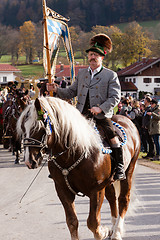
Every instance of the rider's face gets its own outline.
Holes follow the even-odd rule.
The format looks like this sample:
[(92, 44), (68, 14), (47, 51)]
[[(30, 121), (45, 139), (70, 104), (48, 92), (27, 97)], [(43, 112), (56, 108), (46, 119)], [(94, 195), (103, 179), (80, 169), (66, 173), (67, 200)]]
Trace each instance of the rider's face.
[(89, 50), (88, 56), (88, 60), (91, 67), (92, 68), (93, 67), (95, 69), (101, 65), (104, 57), (98, 53), (90, 51)]

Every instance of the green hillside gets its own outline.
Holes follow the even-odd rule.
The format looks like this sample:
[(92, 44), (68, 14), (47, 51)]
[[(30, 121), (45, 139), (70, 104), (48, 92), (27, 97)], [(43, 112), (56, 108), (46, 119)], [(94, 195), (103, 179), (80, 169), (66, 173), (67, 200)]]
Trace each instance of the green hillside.
[[(155, 31), (155, 27), (156, 28), (159, 23), (160, 25), (160, 20), (157, 20), (153, 21), (144, 21), (138, 22), (143, 28), (151, 30), (149, 29), (152, 29), (154, 31)], [(126, 23), (115, 24), (115, 26), (116, 26), (123, 32), (126, 27), (128, 24), (128, 22)]]

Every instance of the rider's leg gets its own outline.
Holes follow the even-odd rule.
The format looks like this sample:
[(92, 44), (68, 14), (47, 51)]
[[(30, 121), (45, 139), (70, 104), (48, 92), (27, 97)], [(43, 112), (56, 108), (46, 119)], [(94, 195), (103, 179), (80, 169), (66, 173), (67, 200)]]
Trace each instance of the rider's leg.
[(120, 145), (119, 141), (117, 137), (113, 137), (115, 138), (110, 139), (110, 141), (112, 145), (112, 154), (115, 160), (116, 171), (114, 177), (115, 182), (117, 180), (123, 180), (127, 177), (125, 177), (125, 173), (123, 159), (123, 150), (121, 146)]
[(125, 175), (123, 159), (123, 152), (121, 147), (120, 144), (118, 137), (117, 137), (115, 132), (113, 126), (111, 119), (107, 118), (103, 118), (105, 119), (94, 119), (96, 120), (96, 124), (101, 126), (105, 134), (106, 138), (109, 142), (111, 146), (112, 150), (112, 155), (115, 161), (116, 171), (115, 175), (114, 176), (114, 180), (121, 180), (125, 179)]

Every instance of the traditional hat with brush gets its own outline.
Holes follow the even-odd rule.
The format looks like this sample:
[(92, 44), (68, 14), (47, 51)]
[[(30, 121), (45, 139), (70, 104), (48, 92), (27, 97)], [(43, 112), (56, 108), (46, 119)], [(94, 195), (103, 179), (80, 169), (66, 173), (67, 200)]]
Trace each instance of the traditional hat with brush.
[(112, 50), (112, 42), (110, 38), (105, 34), (98, 34), (96, 35), (90, 39), (90, 43), (91, 47), (85, 51), (88, 53), (90, 51), (96, 52), (103, 56), (104, 56), (108, 53), (106, 52), (111, 52)]

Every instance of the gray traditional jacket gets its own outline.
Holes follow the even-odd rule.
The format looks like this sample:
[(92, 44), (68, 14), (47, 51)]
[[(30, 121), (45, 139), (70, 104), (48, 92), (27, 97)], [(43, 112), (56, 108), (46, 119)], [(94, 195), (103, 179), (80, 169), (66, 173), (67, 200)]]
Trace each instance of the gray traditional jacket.
[(119, 102), (121, 98), (121, 90), (119, 80), (116, 73), (115, 72), (104, 67), (103, 68), (99, 73), (95, 74), (92, 80), (91, 81), (91, 77), (90, 73), (87, 68), (79, 70), (77, 77), (74, 83), (69, 87), (64, 89), (58, 88), (57, 93), (58, 97), (66, 99), (70, 99), (77, 96), (78, 97), (77, 102), (77, 109), (82, 113), (85, 103), (88, 92), (89, 94), (89, 98), (90, 106), (91, 108), (97, 106), (101, 108), (103, 112), (95, 116), (99, 119), (101, 119), (105, 117), (110, 118), (112, 117), (114, 108)]

